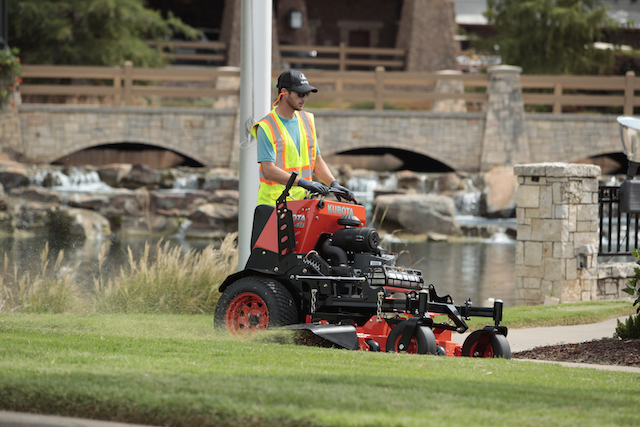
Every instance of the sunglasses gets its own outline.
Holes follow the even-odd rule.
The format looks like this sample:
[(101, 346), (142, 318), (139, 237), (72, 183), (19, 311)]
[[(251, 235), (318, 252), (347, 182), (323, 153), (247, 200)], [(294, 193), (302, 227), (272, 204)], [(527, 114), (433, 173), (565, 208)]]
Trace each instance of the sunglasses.
[(299, 98), (304, 98), (309, 96), (310, 94), (309, 92), (303, 93), (295, 92)]

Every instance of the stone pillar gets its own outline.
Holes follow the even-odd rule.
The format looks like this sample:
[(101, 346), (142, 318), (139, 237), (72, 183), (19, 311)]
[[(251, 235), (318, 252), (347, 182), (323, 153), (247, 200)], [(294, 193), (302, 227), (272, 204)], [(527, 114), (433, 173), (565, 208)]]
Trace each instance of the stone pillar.
[(481, 171), (487, 171), (497, 166), (511, 166), (530, 160), (530, 154), (520, 79), (522, 68), (513, 66), (504, 65), (489, 68), (490, 80), (487, 90), (486, 120), (481, 159)]
[[(434, 112), (453, 112), (466, 113), (467, 111), (466, 102), (462, 99), (446, 99), (440, 100), (436, 99), (433, 103), (432, 110)], [(464, 93), (464, 84), (461, 80), (445, 79), (437, 79), (434, 91), (436, 93)], [(455, 75), (461, 75), (462, 73), (457, 70), (442, 70), (435, 73), (438, 75), (448, 76)]]
[(455, 69), (457, 65), (456, 58), (460, 45), (454, 40), (457, 28), (455, 21), (455, 9), (453, 0), (403, 0), (401, 16), (396, 43), (396, 47), (406, 49), (407, 53), (405, 71), (434, 71), (446, 69)]
[(544, 163), (518, 165), (513, 169), (518, 178), (517, 204), (516, 283), (516, 305), (532, 305), (544, 303), (546, 297), (556, 297), (561, 302), (586, 301), (596, 299), (597, 279), (598, 206), (598, 177), (602, 174), (599, 166), (583, 164)]

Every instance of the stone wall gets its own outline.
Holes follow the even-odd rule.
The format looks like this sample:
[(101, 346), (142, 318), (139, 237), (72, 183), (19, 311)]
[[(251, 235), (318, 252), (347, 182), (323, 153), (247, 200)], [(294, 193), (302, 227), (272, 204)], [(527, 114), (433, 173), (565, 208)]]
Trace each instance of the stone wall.
[(95, 146), (118, 143), (138, 143), (162, 147), (198, 161), (209, 167), (228, 167), (233, 153), (238, 143), (234, 140), (234, 130), (236, 126), (236, 110), (126, 107), (106, 108), (91, 106), (23, 105), (19, 109), (23, 154), (29, 163), (50, 163), (68, 154)]

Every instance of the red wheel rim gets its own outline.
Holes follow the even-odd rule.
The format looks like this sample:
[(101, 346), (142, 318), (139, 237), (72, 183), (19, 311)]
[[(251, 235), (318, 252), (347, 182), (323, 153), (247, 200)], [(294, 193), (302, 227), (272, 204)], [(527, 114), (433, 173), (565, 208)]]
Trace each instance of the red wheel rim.
[[(406, 351), (406, 353), (413, 354), (417, 354), (418, 352), (418, 345), (417, 341), (415, 337), (412, 337), (409, 344), (407, 349), (401, 351)], [(400, 352), (399, 347), (401, 341), (402, 335), (400, 335), (396, 340), (394, 344), (394, 348), (396, 352)]]
[(484, 355), (476, 354), (476, 348), (478, 344), (477, 342), (471, 346), (470, 351), (470, 357), (474, 357), (493, 358), (494, 354), (493, 349), (491, 345), (487, 345), (486, 349), (485, 350)]
[(230, 332), (235, 333), (251, 332), (266, 329), (269, 323), (269, 315), (267, 306), (263, 299), (254, 293), (248, 292), (240, 294), (233, 298), (228, 307), (225, 314), (225, 325)]

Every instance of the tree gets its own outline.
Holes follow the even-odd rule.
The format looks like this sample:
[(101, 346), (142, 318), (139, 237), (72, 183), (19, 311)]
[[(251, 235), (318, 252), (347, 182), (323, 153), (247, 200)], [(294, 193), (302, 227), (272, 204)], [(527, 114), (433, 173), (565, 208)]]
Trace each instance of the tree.
[(165, 20), (159, 12), (144, 8), (144, 0), (9, 0), (9, 42), (11, 46), (19, 48), (24, 64), (87, 65), (121, 65), (127, 60), (131, 60), (136, 66), (149, 67), (165, 65), (166, 61), (162, 54), (144, 42), (146, 38), (160, 39), (171, 36), (177, 32), (184, 34), (187, 38), (194, 38), (200, 35), (198, 31), (188, 26), (170, 13)]
[(606, 7), (602, 6), (600, 0), (488, 0), (485, 15), (498, 34), (490, 42), (498, 47), (503, 63), (521, 66), (526, 74), (600, 74), (608, 71), (613, 65), (613, 52), (609, 50), (600, 50), (595, 48), (593, 42), (603, 39), (603, 30), (617, 28), (617, 24), (606, 15)]

